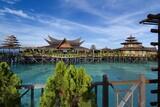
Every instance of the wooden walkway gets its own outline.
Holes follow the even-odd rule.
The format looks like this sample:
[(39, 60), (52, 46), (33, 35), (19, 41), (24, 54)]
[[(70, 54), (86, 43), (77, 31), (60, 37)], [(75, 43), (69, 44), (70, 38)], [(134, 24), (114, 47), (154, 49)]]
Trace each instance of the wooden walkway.
[(149, 57), (144, 57), (146, 56), (142, 57), (128, 56), (75, 56), (73, 57), (69, 56), (71, 57), (65, 56), (23, 56), (21, 61), (24, 63), (57, 63), (59, 61), (64, 61), (66, 63), (71, 63), (75, 64), (80, 63), (93, 63), (108, 62), (112, 62), (110, 63), (114, 62), (127, 63), (145, 63), (149, 61), (156, 61), (156, 59), (153, 59)]

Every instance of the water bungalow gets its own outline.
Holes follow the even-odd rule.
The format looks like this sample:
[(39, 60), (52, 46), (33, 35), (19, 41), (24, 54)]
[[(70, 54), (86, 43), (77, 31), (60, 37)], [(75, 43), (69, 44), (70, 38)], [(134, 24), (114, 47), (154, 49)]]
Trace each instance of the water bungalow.
[[(2, 44), (1, 48), (2, 50), (2, 52), (7, 53), (11, 53), (9, 52), (14, 53), (17, 52), (15, 50), (19, 49), (17, 50), (19, 50), (21, 45), (20, 44), (16, 37), (17, 36), (11, 35), (9, 37), (8, 35)], [(7, 50), (8, 48), (8, 52)], [(13, 50), (14, 50), (15, 51), (13, 51)]]
[[(160, 55), (157, 56), (157, 49), (154, 47), (144, 47), (141, 42), (138, 42), (135, 37), (131, 36), (124, 41), (126, 42), (120, 43), (124, 46), (122, 48), (114, 49), (114, 50), (107, 48), (101, 49), (98, 54), (103, 57), (112, 58), (117, 60), (119, 58), (123, 60), (124, 57), (125, 59), (138, 57), (142, 58), (144, 57), (146, 58), (150, 57), (154, 55), (159, 58), (158, 59), (158, 65), (157, 67), (152, 69), (153, 72), (157, 71), (157, 78), (155, 79), (149, 79), (142, 75), (137, 79), (133, 80), (123, 80), (113, 81), (109, 80), (108, 76), (103, 74), (102, 81), (96, 81), (91, 84), (91, 88), (95, 94), (95, 98), (96, 106), (98, 102), (99, 90), (101, 90), (102, 96), (102, 107), (109, 107), (109, 100), (114, 100), (114, 97), (116, 98), (115, 101), (116, 102), (115, 106), (118, 107), (126, 107), (124, 106), (134, 107), (134, 102), (137, 103), (137, 106), (142, 107), (146, 107), (146, 99), (150, 97), (147, 91), (147, 85), (151, 84), (155, 84), (157, 85), (154, 90), (149, 91), (154, 95), (156, 95), (157, 99), (151, 99), (150, 106), (153, 106), (160, 107), (160, 59)], [(66, 39), (62, 39), (64, 40), (54, 42), (52, 41), (46, 40), (49, 44), (48, 46), (33, 48), (29, 48), (24, 51), (25, 53), (21, 53), (25, 55), (23, 56), (31, 56), (34, 58), (39, 55), (42, 58), (51, 55), (50, 57), (59, 58), (58, 57), (54, 57), (54, 52), (57, 52), (57, 56), (59, 51), (60, 52), (61, 52), (65, 55), (71, 52), (72, 56), (74, 52), (77, 55), (78, 51), (77, 51), (81, 44), (80, 39), (79, 42), (70, 41)], [(27, 95), (30, 96), (30, 107), (34, 107), (35, 103), (34, 98), (34, 90), (39, 89), (37, 90), (41, 90), (41, 94), (43, 94), (45, 86), (44, 84), (29, 84), (27, 85), (22, 85), (18, 87), (18, 88), (22, 90), (27, 89), (21, 94), (20, 98), (21, 98), (29, 92), (31, 93)], [(148, 15), (148, 18), (142, 21), (141, 23), (146, 24), (156, 24), (158, 25), (158, 29), (152, 29), (151, 31), (158, 33), (158, 42), (153, 42), (157, 47), (158, 45), (158, 55), (160, 52), (160, 14), (156, 14), (158, 15)], [(93, 45), (92, 47), (94, 48), (89, 49), (83, 48), (82, 50), (85, 52), (92, 52), (92, 56), (94, 59), (96, 47), (95, 49)], [(4, 47), (1, 48), (13, 48), (17, 46), (18, 45), (11, 45), (13, 42), (7, 42), (10, 44), (4, 44)], [(114, 96), (109, 96), (111, 92), (114, 92)], [(120, 88), (117, 86), (125, 86), (125, 90), (124, 88)], [(68, 56), (65, 58), (69, 59), (72, 57)], [(11, 41), (14, 39), (9, 39), (9, 41)], [(60, 58), (63, 58), (64, 56), (60, 56)], [(34, 60), (38, 61), (38, 58)], [(76, 58), (79, 56), (74, 56)], [(80, 45), (76, 45), (74, 44), (79, 44)], [(151, 88), (153, 87), (148, 86)], [(26, 53), (28, 52), (28, 55)], [(56, 44), (53, 43), (58, 43)]]
[[(90, 49), (89, 49), (80, 45), (85, 42), (83, 41), (79, 38), (73, 40), (69, 40), (65, 38), (61, 40), (49, 36), (47, 37), (49, 38), (44, 40), (49, 44), (47, 46), (35, 47), (26, 47), (21, 48), (21, 62), (26, 63), (46, 63), (50, 62), (55, 63), (59, 61), (60, 60), (62, 60), (69, 63), (92, 63), (105, 61), (110, 62), (129, 62), (131, 63), (146, 62), (149, 60), (156, 60), (157, 50), (155, 47), (144, 47), (141, 42), (138, 42), (135, 37), (131, 36), (126, 39), (125, 42), (124, 42), (120, 44), (125, 45), (122, 48), (114, 49), (105, 48), (101, 49), (96, 49), (96, 45), (92, 45)], [(2, 48), (4, 49), (8, 48), (9, 50), (14, 49), (20, 49), (20, 46), (18, 41), (15, 36), (11, 35), (5, 41)]]
[(81, 41), (81, 38), (78, 38), (74, 40), (67, 40), (65, 37), (63, 40), (59, 40), (50, 36), (47, 37), (50, 39), (45, 39), (45, 41), (50, 45), (42, 47), (43, 48), (47, 48), (58, 49), (56, 50), (60, 51), (64, 53), (72, 51), (73, 52), (88, 51), (88, 49), (84, 47), (81, 46), (84, 41)]
[(120, 43), (124, 46), (121, 48), (115, 49), (121, 52), (124, 56), (129, 56), (142, 57), (146, 56), (150, 57), (151, 56), (155, 56), (157, 54), (157, 50), (156, 47), (144, 47), (141, 42), (138, 42), (136, 38), (131, 35), (132, 36), (126, 37), (128, 38), (124, 41), (126, 42)]
[[(95, 97), (96, 105), (97, 105), (98, 94), (99, 86), (103, 87), (102, 88), (101, 94), (102, 92), (102, 107), (109, 107), (109, 100), (114, 98), (115, 96), (116, 98), (116, 107), (124, 107), (126, 106), (133, 107), (135, 100), (138, 107), (146, 107), (146, 100), (149, 94), (148, 94), (146, 89), (147, 89), (146, 85), (149, 84), (157, 84), (156, 89), (154, 89), (150, 91), (153, 95), (157, 95), (157, 98), (150, 102), (150, 106), (153, 106), (160, 107), (160, 59), (160, 54), (159, 56), (160, 50), (160, 14), (156, 14), (158, 15), (148, 15), (148, 18), (142, 21), (141, 23), (146, 24), (152, 25), (153, 24), (158, 25), (158, 29), (152, 29), (151, 31), (155, 33), (158, 33), (158, 42), (153, 42), (154, 45), (158, 46), (158, 67), (152, 69), (152, 71), (157, 71), (157, 78), (155, 79), (147, 79), (144, 75), (140, 75), (139, 79), (133, 80), (129, 80), (111, 81), (109, 80), (107, 75), (103, 75), (102, 80), (102, 81), (93, 82), (90, 87), (93, 91), (95, 93)], [(147, 57), (151, 55), (157, 55), (156, 52), (157, 52), (156, 48), (145, 47), (139, 42), (135, 39), (136, 38), (131, 36), (126, 39), (124, 43), (120, 43), (125, 46), (121, 48), (113, 50), (107, 49), (109, 48), (104, 49), (106, 52), (109, 51), (111, 52), (113, 56), (130, 56)], [(27, 89), (21, 96), (21, 98), (30, 91), (31, 92), (30, 97), (30, 107), (34, 107), (34, 90), (37, 89), (41, 89), (41, 94), (43, 94), (45, 86), (44, 84), (30, 84), (28, 85), (22, 85), (17, 88), (22, 89)], [(69, 49), (72, 47), (71, 43), (64, 39), (65, 40), (61, 41), (59, 45), (57, 45), (56, 49)], [(129, 86), (129, 87), (125, 89), (121, 89), (116, 87), (114, 87), (118, 85), (124, 85)], [(109, 97), (110, 92), (110, 87), (113, 88), (114, 93), (115, 93), (114, 97)], [(95, 48), (91, 48), (92, 52), (94, 52)], [(66, 53), (66, 50), (62, 52)], [(45, 47), (41, 47), (42, 49)]]
[(78, 38), (74, 40), (69, 40), (65, 38), (63, 40), (59, 40), (54, 38), (50, 36), (47, 37), (49, 38), (44, 40), (49, 44), (46, 46), (39, 47), (33, 48), (26, 48), (23, 53), (22, 53), (24, 57), (23, 56), (24, 60), (25, 60), (33, 62), (51, 62), (56, 62), (60, 60), (62, 60), (66, 62), (70, 62), (74, 63), (81, 62), (88, 62), (85, 60), (90, 60), (92, 59), (92, 55), (90, 56), (91, 51), (90, 50), (90, 49), (83, 47), (80, 45), (85, 41), (81, 41), (81, 38)]
[(16, 37), (17, 36), (11, 35), (9, 36), (7, 36), (5, 40), (3, 42), (0, 47), (0, 61), (5, 61), (14, 63), (18, 62), (19, 59), (20, 61), (20, 46), (21, 46), (19, 42)]
[(46, 54), (50, 54), (48, 53), (52, 54), (50, 53), (55, 54), (68, 54), (66, 53), (75, 54), (82, 54), (86, 52), (89, 52), (89, 49), (81, 46), (81, 44), (85, 41), (81, 41), (81, 38), (80, 38), (73, 40), (67, 40), (65, 37), (63, 40), (59, 40), (54, 38), (50, 36), (47, 37), (49, 38), (44, 40), (49, 44), (46, 46), (39, 47), (33, 48), (28, 48), (24, 51), (26, 52), (33, 51), (43, 51), (45, 55)]

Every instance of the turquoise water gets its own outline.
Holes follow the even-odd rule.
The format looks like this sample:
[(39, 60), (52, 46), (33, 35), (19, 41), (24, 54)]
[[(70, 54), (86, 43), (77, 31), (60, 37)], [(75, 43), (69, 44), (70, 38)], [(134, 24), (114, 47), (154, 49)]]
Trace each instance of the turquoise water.
[[(156, 63), (152, 62), (150, 62), (146, 64), (135, 64), (117, 63), (110, 63), (92, 64), (80, 64), (75, 66), (81, 66), (85, 68), (88, 73), (92, 76), (94, 82), (95, 81), (101, 81), (102, 79), (102, 75), (107, 73), (109, 80), (113, 81), (114, 80), (130, 80), (137, 79), (139, 78), (139, 74), (143, 74), (149, 79), (153, 79), (157, 77), (157, 75), (155, 72), (151, 72), (151, 67), (156, 67)], [(12, 66), (12, 70), (18, 74), (16, 75), (19, 75), (23, 81), (23, 84), (44, 84), (49, 76), (54, 72), (55, 65), (51, 64), (32, 64), (22, 65), (18, 64), (20, 65), (14, 65)], [(154, 101), (156, 98), (156, 96), (150, 94), (150, 90), (156, 88), (155, 85), (147, 85), (147, 93), (146, 91), (147, 97), (147, 103), (146, 101), (147, 107), (151, 106), (149, 105), (150, 101)], [(30, 93), (29, 93), (23, 97), (22, 102), (23, 107), (28, 107), (30, 104), (30, 96), (29, 98)], [(110, 88), (110, 99), (109, 104), (110, 102), (110, 107), (114, 107), (115, 101), (115, 96), (114, 92), (112, 88)], [(35, 103), (36, 107), (38, 107), (39, 106), (40, 90), (36, 90), (35, 93)], [(101, 87), (98, 89), (100, 90), (98, 94), (98, 103), (99, 107), (101, 107), (102, 103), (101, 102), (102, 93), (101, 95)], [(115, 87), (116, 89), (122, 88), (126, 88), (128, 87), (116, 86)], [(135, 102), (134, 107), (137, 107), (137, 103), (136, 104)]]

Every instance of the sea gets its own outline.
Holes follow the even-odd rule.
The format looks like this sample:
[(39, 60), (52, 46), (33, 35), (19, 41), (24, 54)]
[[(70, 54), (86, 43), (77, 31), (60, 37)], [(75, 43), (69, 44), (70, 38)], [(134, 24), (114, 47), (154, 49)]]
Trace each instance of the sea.
[[(134, 80), (138, 79), (141, 74), (145, 74), (146, 79), (156, 79), (157, 77), (157, 73), (150, 70), (152, 69), (150, 68), (158, 66), (156, 62), (151, 62), (140, 64), (139, 62), (138, 64), (132, 63), (112, 63), (102, 62), (104, 63), (90, 64), (76, 64), (77, 67), (84, 67), (86, 71), (92, 78), (92, 82), (101, 81), (102, 81), (102, 77), (105, 73), (110, 81), (117, 81), (130, 80)], [(22, 84), (45, 84), (49, 76), (53, 75), (55, 68), (55, 64), (16, 64), (11, 66), (11, 70), (17, 74), (22, 80)], [(128, 90), (133, 85), (124, 85), (116, 86), (112, 85), (114, 86), (109, 88), (109, 107), (116, 107), (116, 101), (117, 97), (116, 90)], [(156, 95), (151, 94), (150, 92), (152, 89), (156, 89), (156, 85), (152, 84), (147, 84), (146, 87), (146, 94), (145, 92), (146, 98), (146, 107), (150, 107), (150, 102), (152, 101), (156, 101)], [(27, 94), (22, 97), (21, 102), (22, 107), (30, 107), (30, 92), (27, 93)], [(41, 91), (42, 90), (38, 89), (34, 91), (35, 93), (34, 97), (35, 107), (39, 107), (40, 98), (41, 94)], [(102, 88), (100, 85), (98, 88), (98, 93), (97, 97), (98, 107), (102, 107)], [(138, 98), (139, 94), (138, 93), (138, 89), (134, 92), (133, 99), (133, 107), (138, 107)], [(123, 91), (119, 93), (119, 102), (123, 101), (125, 96), (127, 92)], [(131, 102), (128, 101), (125, 106), (126, 107), (130, 107)], [(20, 90), (21, 93), (25, 92), (25, 90)]]

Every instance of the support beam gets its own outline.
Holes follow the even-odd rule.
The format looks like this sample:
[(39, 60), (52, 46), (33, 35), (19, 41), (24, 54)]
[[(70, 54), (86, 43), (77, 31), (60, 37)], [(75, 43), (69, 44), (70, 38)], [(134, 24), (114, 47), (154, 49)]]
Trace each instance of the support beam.
[(108, 80), (107, 75), (103, 75), (103, 98), (102, 99), (103, 103), (102, 101), (103, 107), (109, 107), (109, 84)]
[(146, 102), (146, 95), (145, 97), (146, 92), (146, 88), (145, 90), (146, 85), (145, 80), (146, 82), (145, 76), (141, 74), (140, 76), (140, 80), (139, 91), (139, 107), (146, 107), (145, 104), (146, 106), (145, 102), (146, 104), (145, 100)]

